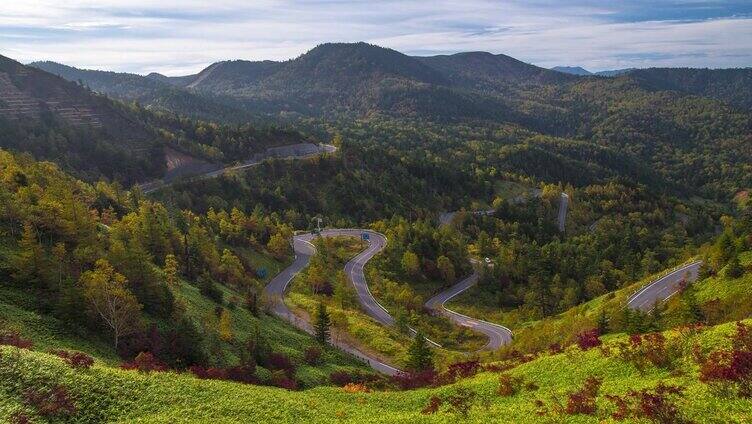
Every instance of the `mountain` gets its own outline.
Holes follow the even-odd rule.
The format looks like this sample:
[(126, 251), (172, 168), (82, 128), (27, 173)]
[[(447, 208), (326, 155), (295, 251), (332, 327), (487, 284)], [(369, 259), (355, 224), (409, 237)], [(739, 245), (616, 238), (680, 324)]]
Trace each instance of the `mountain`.
[(593, 75), (593, 73), (579, 66), (575, 67), (565, 66), (555, 66), (557, 67), (551, 68), (551, 70), (569, 74), (582, 76)]
[(671, 68), (650, 68), (630, 71), (628, 75), (642, 87), (654, 91), (675, 91), (687, 94), (713, 98), (746, 109), (752, 109), (752, 68), (720, 69)]
[(595, 72), (594, 75), (601, 76), (609, 77), (613, 77), (625, 74), (630, 72), (636, 69), (637, 68), (623, 68), (625, 69), (608, 70)]
[(149, 108), (159, 110), (168, 110), (186, 116), (200, 119), (226, 121), (248, 121), (249, 115), (225, 99), (217, 99), (207, 95), (202, 96), (179, 88), (190, 81), (192, 76), (173, 78), (154, 73), (145, 77), (137, 74), (80, 69), (48, 61), (30, 63), (31, 66), (59, 76), (70, 81), (81, 82), (93, 90), (125, 101), (135, 101)]
[(94, 93), (77, 84), (33, 67), (29, 67), (8, 58), (0, 56), (0, 147), (30, 152), (39, 159), (55, 160), (65, 168), (78, 171), (79, 175), (94, 178), (104, 176), (128, 183), (158, 176), (164, 171), (164, 161), (158, 137), (135, 116), (121, 105)]

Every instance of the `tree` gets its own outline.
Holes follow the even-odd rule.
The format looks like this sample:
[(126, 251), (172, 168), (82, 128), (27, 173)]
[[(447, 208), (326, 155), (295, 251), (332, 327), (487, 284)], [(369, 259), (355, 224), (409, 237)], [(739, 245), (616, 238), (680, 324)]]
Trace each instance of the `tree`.
[(728, 277), (733, 278), (737, 278), (741, 277), (744, 273), (744, 269), (741, 265), (738, 255), (735, 255), (729, 262), (726, 269), (725, 274)]
[(406, 251), (403, 255), (401, 262), (402, 267), (405, 272), (409, 275), (414, 277), (418, 275), (420, 271), (420, 264), (418, 256), (414, 252)]
[(330, 330), (331, 322), (330, 317), (325, 304), (323, 303), (319, 303), (315, 321), (314, 326), (315, 335), (315, 339), (321, 344), (325, 344), (329, 341), (330, 335)]
[(93, 270), (84, 272), (80, 278), (80, 282), (83, 287), (85, 297), (90, 307), (113, 333), (115, 349), (121, 337), (136, 332), (140, 326), (140, 312), (142, 307), (138, 302), (136, 298), (127, 288), (127, 279), (121, 274), (116, 272), (106, 259), (98, 259)]
[(226, 342), (229, 342), (233, 340), (232, 322), (230, 313), (228, 309), (223, 309), (220, 316), (219, 323), (219, 335), (222, 340)]
[(600, 335), (603, 335), (607, 333), (609, 329), (609, 320), (607, 315), (605, 309), (602, 309), (598, 317), (597, 322), (597, 328)]
[(166, 280), (169, 287), (173, 288), (177, 286), (178, 276), (178, 272), (179, 266), (176, 257), (172, 254), (168, 254), (165, 259), (165, 263), (164, 270)]
[(288, 254), (290, 245), (281, 233), (276, 233), (270, 237), (267, 247), (270, 253), (274, 256), (279, 259), (283, 258)]
[(408, 350), (408, 357), (406, 367), (409, 370), (417, 372), (429, 370), (434, 368), (433, 359), (433, 353), (429, 347), (426, 339), (422, 332), (418, 331), (415, 335), (414, 339)]
[(334, 301), (342, 308), (350, 308), (357, 305), (357, 299), (356, 294), (343, 270), (339, 270), (335, 276), (335, 280), (333, 296)]
[(37, 239), (37, 231), (33, 224), (29, 222), (24, 222), (23, 227), (22, 237), (18, 244), (18, 252), (12, 259), (11, 264), (14, 270), (12, 277), (19, 281), (33, 285), (40, 285), (43, 281), (42, 272), (44, 269), (43, 263), (44, 257), (44, 251), (42, 246)]
[(441, 274), (443, 280), (450, 283), (454, 282), (455, 278), (455, 272), (454, 267), (451, 261), (447, 257), (442, 255), (437, 258), (437, 266)]

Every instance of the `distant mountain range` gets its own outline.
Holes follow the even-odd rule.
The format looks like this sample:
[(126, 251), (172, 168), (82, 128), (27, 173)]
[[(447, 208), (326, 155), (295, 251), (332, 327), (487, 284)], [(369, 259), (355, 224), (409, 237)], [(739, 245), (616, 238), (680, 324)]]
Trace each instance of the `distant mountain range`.
[(552, 70), (573, 75), (584, 76), (596, 75), (597, 76), (614, 77), (620, 75), (625, 74), (632, 71), (637, 68), (628, 68), (624, 69), (610, 70), (595, 72), (591, 72), (583, 68), (578, 66), (574, 67), (568, 66), (559, 66), (552, 68)]
[(752, 85), (748, 83), (751, 69), (716, 70), (700, 69), (627, 69), (591, 73), (579, 67), (558, 67), (550, 70), (522, 62), (506, 55), (476, 52), (424, 57), (406, 55), (394, 50), (364, 43), (330, 43), (321, 45), (294, 59), (282, 62), (233, 60), (214, 63), (197, 74), (175, 77), (153, 73), (146, 76), (78, 69), (50, 62), (36, 62), (31, 65), (74, 81), (80, 81), (94, 90), (125, 100), (138, 102), (150, 108), (169, 110), (183, 115), (224, 122), (244, 122), (259, 116), (294, 118), (298, 116), (361, 116), (376, 113), (405, 117), (425, 117), (436, 120), (485, 119), (519, 122), (527, 121), (529, 112), (519, 104), (539, 101), (535, 92), (551, 93), (550, 86), (563, 89), (593, 75), (627, 77), (647, 90), (669, 90), (712, 97), (746, 108), (752, 106)]

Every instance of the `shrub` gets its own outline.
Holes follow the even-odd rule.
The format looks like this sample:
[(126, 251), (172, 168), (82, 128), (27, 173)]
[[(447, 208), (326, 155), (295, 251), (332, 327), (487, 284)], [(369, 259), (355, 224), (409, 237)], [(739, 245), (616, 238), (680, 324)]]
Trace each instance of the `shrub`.
[(283, 370), (290, 378), (295, 372), (295, 366), (291, 360), (288, 356), (282, 353), (273, 353), (269, 355), (268, 364), (270, 369), (275, 370)]
[(680, 340), (675, 340), (669, 343), (662, 333), (652, 333), (642, 336), (638, 334), (631, 335), (628, 342), (623, 342), (619, 344), (619, 356), (622, 360), (632, 363), (642, 374), (649, 363), (656, 367), (666, 369), (673, 369), (677, 360), (681, 355), (682, 351), (681, 347), (677, 344)]
[(431, 396), (427, 405), (420, 412), (426, 415), (436, 413), (443, 404), (449, 404), (448, 411), (466, 417), (471, 409), (474, 399), (477, 395), (476, 392), (471, 389), (463, 387), (459, 387), (453, 392), (441, 397), (435, 395)]
[(322, 353), (320, 348), (316, 346), (310, 346), (305, 349), (304, 356), (304, 361), (309, 365), (315, 365), (319, 362)]
[(718, 394), (727, 395), (736, 387), (738, 396), (745, 398), (752, 398), (752, 332), (745, 324), (738, 322), (736, 331), (731, 337), (732, 348), (713, 351), (705, 357), (696, 355), (700, 361), (700, 380), (714, 388)]
[(51, 353), (63, 359), (71, 368), (79, 370), (88, 369), (94, 364), (94, 358), (82, 352), (73, 352), (62, 350), (51, 351)]
[(347, 383), (343, 388), (344, 391), (348, 393), (366, 393), (370, 392), (370, 391), (367, 386), (361, 383)]
[(635, 419), (647, 419), (653, 422), (664, 424), (679, 424), (687, 422), (681, 415), (679, 409), (675, 403), (674, 398), (682, 395), (683, 389), (677, 386), (671, 386), (660, 382), (653, 390), (649, 389), (645, 389), (638, 391), (631, 391), (624, 396), (610, 395), (605, 396), (608, 400), (615, 404), (617, 410), (610, 415), (616, 420)]
[(329, 379), (331, 383), (337, 386), (342, 387), (355, 381), (354, 380), (352, 375), (346, 371), (335, 371), (330, 374)]
[(421, 413), (426, 415), (436, 413), (439, 409), (443, 402), (441, 398), (435, 395), (434, 395), (429, 399), (429, 403), (422, 409)]
[(21, 411), (17, 411), (11, 415), (10, 418), (10, 424), (31, 424), (31, 420), (28, 415)]
[(272, 373), (271, 384), (277, 387), (283, 388), (289, 390), (297, 390), (298, 387), (297, 382), (285, 374), (283, 370), (279, 370)]
[(25, 404), (35, 409), (40, 416), (48, 417), (70, 415), (74, 414), (76, 409), (65, 387), (59, 385), (49, 390), (27, 389), (23, 394), (23, 400)]
[(203, 379), (224, 380), (237, 382), (247, 384), (258, 384), (258, 380), (255, 375), (255, 366), (238, 366), (227, 368), (219, 368), (211, 367), (207, 368), (197, 365), (189, 367), (189, 372), (198, 378)]
[(27, 339), (24, 339), (18, 332), (12, 331), (0, 331), (0, 345), (7, 345), (14, 346), (18, 348), (27, 349), (31, 349), (33, 346), (33, 342)]
[(512, 396), (518, 393), (523, 385), (523, 379), (519, 377), (516, 377), (506, 373), (504, 373), (499, 375), (499, 386), (497, 392), (500, 396), (507, 397)]
[(593, 328), (582, 332), (577, 335), (577, 343), (581, 350), (585, 351), (590, 349), (594, 347), (600, 346), (602, 342), (599, 337), (599, 332), (597, 328)]
[(437, 375), (436, 371), (432, 369), (416, 372), (400, 373), (392, 377), (392, 382), (400, 388), (400, 389), (405, 390), (413, 389), (430, 386), (436, 381)]
[(132, 370), (137, 370), (141, 372), (150, 372), (154, 371), (157, 372), (166, 371), (168, 367), (149, 352), (142, 352), (137, 355), (133, 361), (121, 364), (121, 369)]
[(602, 379), (590, 375), (585, 381), (583, 386), (580, 390), (573, 392), (569, 392), (565, 412), (570, 415), (582, 414), (591, 415), (595, 414), (597, 406), (596, 405), (596, 398), (599, 390), (602, 383)]

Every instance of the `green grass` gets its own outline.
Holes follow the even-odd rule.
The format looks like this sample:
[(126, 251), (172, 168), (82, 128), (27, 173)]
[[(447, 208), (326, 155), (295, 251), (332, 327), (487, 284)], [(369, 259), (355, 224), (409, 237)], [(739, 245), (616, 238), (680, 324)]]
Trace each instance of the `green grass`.
[[(30, 387), (50, 387), (62, 383), (68, 390), (78, 410), (65, 422), (84, 423), (108, 422), (153, 423), (207, 422), (226, 423), (351, 422), (355, 423), (486, 422), (580, 422), (585, 423), (616, 422), (608, 416), (615, 409), (604, 394), (624, 394), (630, 390), (653, 387), (660, 381), (685, 387), (685, 395), (677, 400), (677, 405), (687, 419), (697, 422), (748, 422), (751, 417), (752, 400), (718, 396), (698, 380), (697, 366), (690, 360), (687, 352), (681, 357), (675, 372), (649, 367), (642, 374), (632, 365), (613, 355), (605, 357), (596, 349), (585, 352), (573, 347), (561, 354), (542, 357), (514, 368), (509, 373), (539, 386), (535, 391), (525, 390), (508, 398), (497, 395), (498, 374), (487, 372), (448, 386), (403, 392), (347, 393), (337, 387), (320, 387), (299, 392), (290, 392), (280, 389), (216, 381), (199, 380), (185, 374), (165, 373), (146, 374), (112, 368), (98, 362), (91, 370), (76, 371), (66, 366), (60, 359), (46, 354), (3, 347), (0, 351), (0, 421), (7, 421), (12, 413), (21, 409), (32, 415), (34, 411), (23, 405), (21, 392)], [(554, 397), (566, 400), (566, 393), (580, 388), (584, 379), (592, 375), (604, 379), (597, 401), (598, 410), (595, 416), (538, 416), (533, 401), (539, 399), (550, 405)], [(475, 393), (467, 417), (449, 411), (445, 405), (436, 414), (426, 415), (420, 413), (432, 395), (456, 394), (461, 387)], [(733, 331), (733, 324), (724, 324), (690, 337), (688, 345), (728, 346), (725, 336)]]
[(113, 365), (118, 362), (117, 355), (108, 340), (82, 329), (72, 329), (63, 322), (54, 317), (36, 312), (18, 305), (24, 305), (24, 293), (4, 286), (0, 291), (0, 328), (18, 332), (34, 343), (35, 350), (44, 350), (61, 349), (83, 351), (95, 356), (99, 359)]

